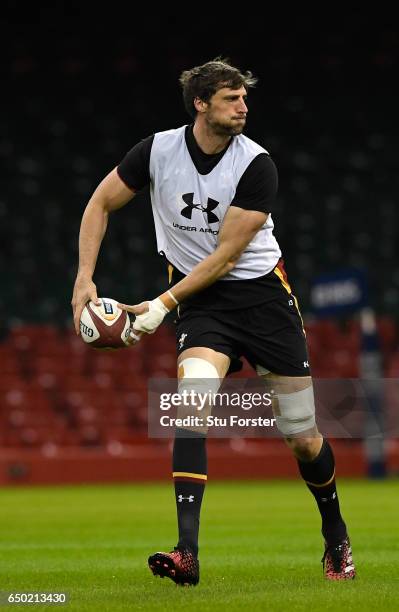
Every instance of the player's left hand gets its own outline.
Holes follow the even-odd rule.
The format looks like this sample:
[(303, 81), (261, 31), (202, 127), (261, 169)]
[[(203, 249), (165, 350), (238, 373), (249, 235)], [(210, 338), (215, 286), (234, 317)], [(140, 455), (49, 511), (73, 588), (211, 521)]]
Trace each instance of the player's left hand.
[(156, 298), (154, 300), (143, 302), (137, 305), (127, 305), (119, 303), (118, 306), (123, 310), (136, 315), (136, 317), (133, 323), (133, 333), (140, 332), (150, 334), (154, 333), (162, 322), (169, 310), (164, 304), (160, 298)]

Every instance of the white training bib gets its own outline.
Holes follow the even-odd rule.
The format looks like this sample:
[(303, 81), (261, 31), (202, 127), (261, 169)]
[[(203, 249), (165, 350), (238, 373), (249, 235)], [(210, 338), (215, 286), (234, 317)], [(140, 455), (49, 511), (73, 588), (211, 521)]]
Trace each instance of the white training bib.
[[(235, 195), (237, 186), (244, 172), (255, 157), (261, 153), (267, 153), (262, 147), (243, 135), (235, 136), (228, 149), (212, 171), (202, 176), (197, 170), (191, 158), (185, 139), (185, 126), (180, 128), (155, 134), (150, 157), (151, 197), (158, 249), (182, 273), (187, 274), (200, 262), (217, 249), (219, 231), (224, 217)], [(270, 213), (267, 221), (248, 245), (236, 264), (235, 268), (220, 280), (239, 280), (259, 277), (272, 271), (282, 254), (273, 233), (273, 223)]]

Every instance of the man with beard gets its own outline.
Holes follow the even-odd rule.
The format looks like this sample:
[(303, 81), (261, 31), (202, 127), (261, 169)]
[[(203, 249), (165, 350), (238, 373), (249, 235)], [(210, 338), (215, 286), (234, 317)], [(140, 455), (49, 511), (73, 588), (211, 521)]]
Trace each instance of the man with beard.
[[(218, 58), (205, 64), (183, 72), (180, 79), (186, 109), (193, 118), (193, 124), (152, 135), (134, 146), (120, 163), (100, 184), (87, 205), (82, 221), (79, 243), (79, 267), (72, 303), (77, 334), (81, 312), (87, 300), (97, 301), (96, 288), (92, 280), (98, 253), (110, 212), (126, 204), (138, 190), (149, 184), (159, 253), (165, 255), (169, 270), (169, 290), (154, 299), (132, 306), (120, 305), (136, 315), (132, 331), (132, 344), (136, 343), (143, 334), (154, 333), (166, 314), (177, 307), (176, 326), (179, 392), (217, 391), (224, 377), (242, 366), (239, 357), (246, 357), (258, 374), (276, 389), (274, 408), (277, 426), (297, 460), (300, 473), (316, 500), (321, 516), (325, 547), (323, 562), (325, 577), (334, 581), (353, 578), (355, 573), (346, 526), (341, 516), (335, 482), (335, 464), (331, 447), (318, 431), (305, 335), (297, 302), (287, 279), (279, 246), (274, 236), (272, 216), (277, 190), (277, 170), (269, 154), (264, 148), (242, 134), (247, 117), (246, 93), (257, 81), (250, 72), (242, 73), (225, 59)], [(149, 557), (149, 567), (155, 575), (167, 576), (180, 585), (197, 584), (199, 580), (198, 539), (200, 510), (207, 476), (206, 433), (200, 428), (176, 428), (173, 455), (173, 471), (179, 534), (178, 544), (173, 551), (155, 553)]]

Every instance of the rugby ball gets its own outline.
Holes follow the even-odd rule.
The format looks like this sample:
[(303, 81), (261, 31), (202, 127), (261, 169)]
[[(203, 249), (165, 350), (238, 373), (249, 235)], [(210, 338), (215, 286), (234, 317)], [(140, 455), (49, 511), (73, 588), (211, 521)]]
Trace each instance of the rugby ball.
[(83, 340), (93, 348), (102, 349), (113, 349), (122, 348), (128, 346), (128, 341), (131, 323), (128, 313), (118, 307), (118, 302), (110, 298), (99, 298), (101, 303), (97, 306), (93, 301), (87, 303), (82, 312), (80, 319), (80, 333)]

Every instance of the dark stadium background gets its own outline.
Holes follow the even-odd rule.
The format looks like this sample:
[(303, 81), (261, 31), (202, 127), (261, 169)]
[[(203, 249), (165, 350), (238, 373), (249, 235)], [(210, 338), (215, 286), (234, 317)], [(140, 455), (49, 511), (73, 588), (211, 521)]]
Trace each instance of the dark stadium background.
[[(398, 235), (398, 204), (399, 176), (397, 100), (399, 33), (391, 17), (353, 11), (338, 12), (274, 11), (266, 7), (264, 16), (253, 7), (227, 8), (218, 16), (211, 7), (194, 7), (194, 13), (167, 6), (130, 12), (123, 3), (104, 11), (90, 4), (56, 2), (35, 7), (21, 3), (6, 3), (2, 19), (0, 146), (2, 186), (0, 193), (1, 295), (1, 403), (2, 483), (88, 479), (134, 479), (138, 476), (129, 460), (129, 449), (146, 447), (146, 379), (151, 376), (175, 376), (173, 333), (168, 325), (133, 350), (112, 355), (90, 351), (73, 335), (70, 302), (77, 265), (77, 242), (81, 215), (94, 188), (136, 142), (152, 133), (188, 122), (177, 81), (181, 71), (220, 55), (260, 77), (259, 86), (251, 93), (247, 134), (269, 150), (279, 169), (280, 186), (274, 222), (290, 280), (299, 299), (307, 326), (314, 374), (321, 377), (358, 377), (361, 340), (357, 316), (318, 323), (311, 314), (310, 289), (314, 277), (348, 267), (364, 270), (368, 280), (370, 304), (377, 316), (384, 376), (397, 376), (399, 368), (397, 311), (399, 306)], [(94, 277), (100, 294), (131, 304), (157, 295), (166, 285), (164, 261), (157, 255), (148, 192), (144, 192), (111, 218)], [(338, 453), (348, 473), (366, 474), (362, 445), (346, 442)], [(148, 477), (168, 478), (167, 449), (156, 443), (164, 462), (148, 468)], [(66, 469), (77, 455), (67, 450), (79, 449), (90, 463), (86, 470)], [(295, 474), (293, 461), (282, 452), (282, 476)], [(398, 469), (397, 444), (390, 442), (390, 470)], [(260, 471), (266, 477), (274, 472), (265, 462)], [(229, 477), (228, 459), (220, 474)], [(95, 461), (104, 461), (104, 467), (97, 471)]]

